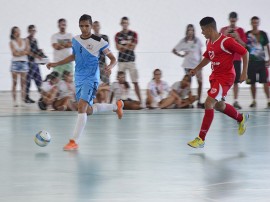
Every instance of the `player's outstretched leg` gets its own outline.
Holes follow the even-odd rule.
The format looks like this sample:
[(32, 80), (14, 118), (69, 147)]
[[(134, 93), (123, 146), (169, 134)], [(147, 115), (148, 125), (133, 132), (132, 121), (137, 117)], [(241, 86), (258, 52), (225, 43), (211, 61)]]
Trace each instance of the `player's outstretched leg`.
[(194, 148), (203, 148), (205, 143), (204, 143), (206, 135), (210, 127), (214, 117), (214, 110), (213, 108), (214, 106), (217, 101), (214, 99), (208, 96), (205, 102), (205, 114), (202, 123), (200, 132), (198, 137), (197, 137), (192, 141), (188, 142), (188, 145)]
[(124, 104), (122, 100), (118, 100), (116, 103), (116, 104), (99, 103), (93, 104), (94, 105), (90, 108), (88, 108), (87, 113), (88, 115), (100, 113), (101, 112), (112, 111), (116, 112), (117, 115), (119, 119), (122, 119), (123, 115), (123, 110)]
[(249, 114), (247, 113), (242, 113), (242, 114), (237, 111), (234, 107), (227, 103), (225, 103), (225, 110), (224, 108), (223, 113), (232, 118), (236, 120), (238, 124), (238, 133), (239, 135), (243, 135), (245, 133), (246, 129), (246, 124), (249, 118)]

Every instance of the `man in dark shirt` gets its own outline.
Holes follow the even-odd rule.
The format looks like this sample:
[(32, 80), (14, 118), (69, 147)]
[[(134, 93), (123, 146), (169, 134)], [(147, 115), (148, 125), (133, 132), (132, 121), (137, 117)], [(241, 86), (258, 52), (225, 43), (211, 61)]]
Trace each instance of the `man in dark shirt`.
[(134, 51), (138, 42), (138, 38), (137, 33), (128, 29), (129, 24), (129, 20), (127, 17), (123, 17), (121, 20), (122, 31), (118, 32), (115, 36), (116, 47), (119, 52), (118, 57), (118, 64), (119, 68), (118, 71), (121, 71), (126, 72), (126, 70), (128, 70), (130, 74), (131, 79), (134, 85), (135, 91), (138, 97), (140, 102), (142, 101), (141, 98), (140, 91), (138, 83), (138, 72), (135, 63), (135, 55)]
[(42, 80), (38, 63), (42, 63), (43, 60), (47, 58), (44, 54), (41, 49), (38, 48), (37, 40), (34, 38), (36, 31), (36, 29), (34, 25), (30, 25), (28, 26), (28, 30), (29, 36), (26, 38), (29, 40), (30, 48), (30, 52), (28, 56), (29, 64), (29, 71), (27, 75), (26, 89), (26, 93), (25, 102), (28, 103), (34, 103), (36, 102), (29, 97), (29, 92), (31, 84), (31, 80), (33, 79), (38, 89), (38, 91), (40, 91)]
[[(106, 62), (106, 58), (103, 52), (101, 52), (100, 55), (99, 61), (100, 75), (101, 81), (106, 84), (109, 84), (110, 83), (110, 79), (108, 74), (105, 73)], [(107, 35), (100, 34), (100, 23), (97, 21), (96, 20), (93, 24), (93, 28), (92, 28), (94, 32), (94, 35), (98, 36), (102, 38), (109, 43), (109, 40)]]

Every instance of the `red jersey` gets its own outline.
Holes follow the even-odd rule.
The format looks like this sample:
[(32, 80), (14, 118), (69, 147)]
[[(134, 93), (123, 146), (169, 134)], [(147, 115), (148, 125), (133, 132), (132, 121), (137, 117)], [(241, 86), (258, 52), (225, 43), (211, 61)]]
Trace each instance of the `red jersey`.
[(219, 38), (216, 41), (212, 42), (209, 40), (207, 40), (207, 45), (206, 50), (203, 56), (211, 61), (212, 74), (209, 76), (210, 80), (214, 80), (214, 79), (218, 80), (222, 83), (227, 85), (231, 85), (234, 83), (235, 77), (235, 70), (233, 64), (234, 54), (237, 53), (242, 56), (242, 55), (246, 54), (247, 50), (232, 38), (228, 37), (225, 36), (221, 34)]
[[(242, 30), (244, 29), (240, 27), (237, 27), (233, 28), (233, 31), (237, 32), (239, 36), (244, 43), (247, 43), (247, 38), (244, 30)], [(225, 26), (227, 27), (223, 27), (220, 31), (220, 33), (221, 33), (225, 35), (225, 32), (232, 29), (232, 28), (229, 27), (231, 26)], [(241, 55), (240, 55), (236, 53), (235, 55), (234, 53), (234, 61), (241, 61)], [(230, 37), (230, 33), (228, 33), (227, 36)]]

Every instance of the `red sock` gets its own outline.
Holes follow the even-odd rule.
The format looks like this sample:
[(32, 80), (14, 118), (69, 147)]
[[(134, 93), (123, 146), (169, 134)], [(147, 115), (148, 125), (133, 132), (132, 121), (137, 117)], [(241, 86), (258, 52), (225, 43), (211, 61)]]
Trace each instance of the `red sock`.
[(243, 119), (242, 113), (241, 115), (234, 107), (229, 104), (226, 103), (226, 106), (223, 112), (223, 113), (236, 120), (239, 122), (241, 122)]
[(204, 142), (205, 138), (205, 137), (211, 125), (212, 121), (214, 117), (214, 109), (205, 109), (205, 114), (202, 122), (201, 129), (199, 135), (199, 136)]

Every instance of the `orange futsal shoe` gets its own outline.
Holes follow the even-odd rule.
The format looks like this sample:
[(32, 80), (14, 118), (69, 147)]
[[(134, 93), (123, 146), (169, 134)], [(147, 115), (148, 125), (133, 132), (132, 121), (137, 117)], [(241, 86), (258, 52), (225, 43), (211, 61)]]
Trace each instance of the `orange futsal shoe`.
[(118, 116), (119, 119), (122, 119), (123, 114), (123, 110), (124, 104), (122, 100), (118, 100), (116, 104), (117, 105), (117, 109), (116, 112)]
[(70, 140), (68, 144), (64, 146), (63, 150), (66, 151), (71, 151), (79, 149), (78, 148), (78, 144), (75, 144), (77, 143), (73, 140)]

